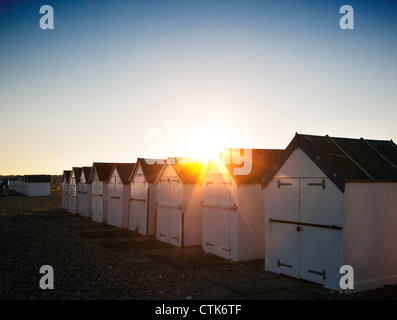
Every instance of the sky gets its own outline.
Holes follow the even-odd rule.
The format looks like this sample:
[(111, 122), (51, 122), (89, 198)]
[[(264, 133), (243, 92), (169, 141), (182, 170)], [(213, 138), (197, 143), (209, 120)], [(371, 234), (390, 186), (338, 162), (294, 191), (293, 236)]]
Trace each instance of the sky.
[[(73, 166), (89, 166), (95, 161), (120, 162), (135, 162), (137, 157), (158, 157), (199, 155), (217, 147), (266, 148), (285, 148), (296, 133), (370, 139), (397, 140), (397, 3), (393, 1), (368, 1), (228, 0), (50, 1), (13, 1), (0, 2), (0, 174), (59, 174)], [(354, 8), (354, 29), (341, 30), (339, 23), (341, 18), (340, 7), (347, 4)], [(39, 13), (41, 5), (51, 5), (54, 11), (54, 29), (41, 30), (39, 22), (44, 15)]]

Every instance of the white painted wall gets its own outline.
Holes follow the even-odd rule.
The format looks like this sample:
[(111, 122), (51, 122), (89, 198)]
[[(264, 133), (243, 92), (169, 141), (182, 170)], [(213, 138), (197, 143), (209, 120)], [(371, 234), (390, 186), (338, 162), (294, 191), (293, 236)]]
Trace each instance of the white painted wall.
[(68, 185), (67, 181), (63, 181), (61, 182), (62, 198), (62, 208), (66, 210), (68, 210)]
[(72, 170), (70, 178), (68, 196), (68, 211), (73, 214), (78, 213), (78, 186), (76, 182), (76, 177), (75, 179), (74, 171)]
[(147, 235), (155, 235), (156, 225), (156, 220), (155, 222), (156, 214), (156, 186), (154, 183), (150, 184), (149, 185), (149, 195), (148, 193), (149, 199), (148, 220), (148, 231)]
[(200, 245), (202, 241), (202, 226), (201, 197), (202, 199), (201, 190), (201, 186), (196, 184), (184, 184), (183, 188), (184, 194), (184, 208), (183, 212), (184, 216), (184, 246)]
[(79, 183), (78, 190), (78, 204), (79, 214), (85, 217), (91, 217), (92, 211), (92, 185), (87, 183), (87, 179), (84, 174), (83, 170)]
[(226, 259), (230, 259), (234, 261), (238, 261), (238, 212), (229, 209), (232, 205), (237, 203), (238, 197), (238, 187), (224, 164), (219, 164), (215, 163), (207, 173), (206, 177), (202, 185), (202, 200), (204, 204), (202, 208), (202, 244), (203, 250)]
[(15, 191), (19, 192), (20, 193), (24, 194), (24, 184), (25, 184), (23, 180), (22, 181), (23, 177), (19, 177), (17, 181), (16, 179), (16, 184)]
[(8, 190), (15, 190), (15, 180), (9, 180)]
[(49, 196), (50, 194), (50, 183), (48, 182), (44, 183), (25, 183), (23, 184), (24, 194), (28, 196)]
[[(161, 203), (165, 202), (176, 205), (182, 203), (182, 210), (176, 209), (169, 209), (162, 207), (157, 207), (156, 231), (156, 239), (167, 242), (176, 246), (181, 246), (182, 229), (183, 229), (183, 246), (201, 245), (201, 234), (202, 230), (201, 221), (201, 186), (194, 184), (183, 184), (173, 167), (169, 164), (161, 174), (156, 185), (156, 200)], [(179, 233), (179, 240), (173, 239)], [(167, 234), (164, 238), (160, 233)], [(160, 180), (167, 180), (171, 182), (163, 182)], [(182, 228), (182, 214), (184, 223)], [(179, 183), (173, 181), (179, 179)]]
[[(203, 239), (202, 244), (204, 251), (235, 261), (258, 259), (264, 259), (265, 242), (264, 193), (259, 184), (253, 185), (248, 184), (237, 186), (232, 176), (224, 164), (214, 164), (207, 174), (202, 186), (202, 199), (205, 203), (223, 206), (237, 204), (237, 211), (221, 209), (212, 207), (206, 207), (202, 208), (203, 216)], [(219, 190), (212, 190), (216, 184), (216, 180), (221, 182), (217, 188), (222, 188), (223, 182), (231, 182), (231, 187), (228, 191), (224, 188), (223, 192), (230, 192), (230, 198), (228, 201), (225, 194), (221, 195), (214, 195), (213, 192), (219, 192)], [(221, 248), (227, 248), (231, 249), (229, 253)]]
[(344, 262), (354, 268), (355, 286), (356, 291), (366, 290), (397, 283), (397, 183), (388, 183), (375, 182), (371, 183), (347, 183), (345, 190), (345, 200), (344, 204), (345, 218)]
[(107, 224), (115, 226), (121, 228), (128, 228), (128, 218), (129, 202), (130, 184), (123, 184), (119, 175), (116, 169), (114, 168), (111, 173), (109, 180), (107, 184), (108, 188), (108, 195), (107, 197), (108, 207)]
[(290, 156), (284, 164), (279, 170), (274, 177), (274, 179), (282, 178), (309, 177), (327, 177), (318, 166), (314, 163), (311, 160), (299, 147), (298, 149), (294, 150)]
[(155, 224), (156, 202), (156, 188), (155, 184), (149, 184), (144, 177), (142, 169), (138, 161), (137, 167), (135, 169), (130, 185), (130, 195), (129, 220), (129, 229), (136, 231), (143, 235), (155, 235)]
[[(147, 191), (148, 185), (142, 171), (139, 161), (132, 177), (130, 185), (129, 220), (129, 229), (139, 232), (140, 234), (147, 235), (148, 211), (148, 205), (147, 201), (148, 193)], [(153, 225), (154, 223), (154, 215), (153, 217)]]
[(97, 171), (94, 171), (94, 175), (92, 181), (92, 220), (98, 222), (104, 222), (106, 221), (105, 210), (105, 201), (107, 194), (107, 184), (100, 181), (96, 172)]
[[(301, 231), (297, 231), (297, 225), (291, 224), (269, 223), (269, 218), (282, 220), (325, 225), (336, 225), (344, 228), (344, 210), (343, 205), (344, 195), (309, 158), (301, 149), (296, 149), (265, 189), (265, 218), (266, 222), (265, 235), (265, 269), (272, 272), (281, 273), (319, 283), (330, 289), (339, 290), (339, 269), (343, 262), (343, 231), (307, 226), (301, 226)], [(309, 271), (310, 269), (319, 272), (325, 271), (326, 279)], [(319, 186), (312, 186), (308, 184), (321, 182), (325, 180), (325, 189)], [(278, 260), (291, 267), (279, 266)], [(278, 186), (279, 181), (287, 185)]]
[(102, 211), (103, 218), (103, 222), (107, 222), (108, 212), (109, 205), (108, 198), (108, 185), (106, 181), (101, 181), (102, 197), (102, 203), (103, 213)]
[(238, 209), (237, 213), (238, 221), (238, 252), (237, 261), (245, 260), (260, 259), (265, 259), (265, 219), (264, 196), (264, 192), (259, 184), (247, 184), (243, 185), (240, 185), (238, 189), (238, 198), (237, 205)]

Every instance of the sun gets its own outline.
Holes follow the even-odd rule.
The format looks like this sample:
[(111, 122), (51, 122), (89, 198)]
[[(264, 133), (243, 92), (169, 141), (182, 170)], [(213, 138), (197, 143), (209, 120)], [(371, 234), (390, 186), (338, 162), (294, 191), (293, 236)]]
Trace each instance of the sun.
[(207, 126), (201, 126), (196, 128), (194, 135), (190, 136), (184, 148), (184, 154), (191, 158), (195, 158), (199, 162), (205, 163), (210, 162), (215, 162), (219, 163), (220, 159), (220, 153), (223, 149), (227, 143), (225, 140), (225, 136), (224, 131), (220, 131), (219, 127), (210, 126), (206, 125)]
[(192, 150), (188, 153), (190, 154), (189, 156), (196, 159), (199, 162), (205, 163), (218, 161), (221, 148), (218, 144), (210, 140), (196, 140), (192, 145)]

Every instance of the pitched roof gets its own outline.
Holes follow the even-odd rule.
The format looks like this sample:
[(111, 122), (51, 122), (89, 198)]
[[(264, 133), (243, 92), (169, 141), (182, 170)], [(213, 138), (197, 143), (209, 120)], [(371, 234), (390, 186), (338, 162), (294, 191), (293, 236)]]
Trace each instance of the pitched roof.
[[(82, 169), (81, 167), (73, 167), (72, 169), (72, 173), (73, 172), (75, 177), (76, 183), (79, 183), (81, 177)], [(70, 181), (71, 177), (71, 175), (69, 178)]]
[(50, 183), (51, 181), (51, 176), (49, 175), (24, 175), (24, 181), (30, 183)]
[(89, 179), (92, 167), (84, 167), (82, 168), (83, 170), (86, 181), (86, 183), (90, 184)]
[(175, 158), (175, 162), (174, 164), (167, 162), (167, 164), (172, 165), (178, 175), (181, 179), (183, 183), (188, 184), (202, 184), (208, 171), (210, 167), (208, 164), (196, 163), (190, 163), (188, 158)]
[[(234, 168), (241, 168), (248, 164), (243, 162), (244, 163), (238, 164), (234, 163), (232, 155), (245, 149), (227, 149), (228, 154), (224, 160), (226, 160), (225, 164), (229, 171), (229, 172), (233, 177), (237, 184), (257, 184), (261, 183), (263, 178), (266, 174), (273, 166), (276, 161), (284, 150), (274, 149), (249, 149), (252, 151), (250, 159), (245, 160), (251, 162), (251, 171), (247, 174), (235, 174)], [(242, 154), (240, 159), (244, 159), (243, 154)]]
[[(113, 165), (114, 170), (118, 170), (117, 171), (123, 184), (129, 184), (130, 180), (131, 174), (135, 166), (135, 163), (116, 163)], [(108, 181), (110, 177), (110, 173), (108, 179)], [(111, 170), (112, 172), (113, 170), (113, 169)]]
[(91, 183), (94, 175), (94, 172), (97, 172), (98, 177), (100, 181), (107, 181), (109, 175), (112, 169), (113, 165), (113, 163), (108, 163), (94, 162), (90, 174), (89, 183)]
[[(145, 178), (148, 183), (154, 183), (158, 175), (166, 162), (166, 160), (160, 159), (152, 159), (138, 158), (137, 161), (141, 167)], [(130, 181), (131, 181), (133, 175), (138, 166), (135, 166), (135, 167), (131, 174)]]
[(62, 179), (61, 181), (65, 181), (65, 179), (68, 183), (71, 172), (71, 170), (64, 170), (63, 174)]
[(337, 138), (327, 136), (317, 136), (297, 134), (295, 136), (274, 166), (267, 174), (263, 180), (262, 187), (266, 186), (296, 148), (301, 148), (308, 156), (330, 179), (344, 193), (345, 182), (397, 182), (397, 147), (392, 140), (369, 140), (365, 139)]

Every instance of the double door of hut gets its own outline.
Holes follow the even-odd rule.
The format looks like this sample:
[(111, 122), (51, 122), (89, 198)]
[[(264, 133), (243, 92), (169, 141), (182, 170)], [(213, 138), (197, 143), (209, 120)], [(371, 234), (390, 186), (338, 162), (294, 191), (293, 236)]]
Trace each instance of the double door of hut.
[(162, 177), (158, 184), (157, 195), (157, 205), (156, 228), (156, 238), (161, 241), (166, 242), (179, 247), (183, 246), (183, 185), (181, 181), (178, 177)]
[(118, 177), (115, 172), (109, 179), (108, 184), (108, 192), (109, 196), (108, 203), (108, 211), (107, 222), (112, 225), (122, 227), (123, 217), (122, 206), (122, 202), (125, 199), (122, 199), (123, 193), (123, 185)]
[(78, 203), (79, 213), (85, 216), (88, 216), (92, 213), (88, 212), (89, 205), (88, 201), (90, 201), (88, 193), (88, 189), (90, 185), (88, 185), (85, 181), (79, 183), (78, 199)]
[(269, 190), (265, 195), (265, 212), (269, 219), (270, 224), (268, 242), (266, 248), (268, 252), (266, 256), (270, 258), (271, 271), (276, 271), (290, 276), (324, 284), (330, 276), (335, 277), (339, 270), (342, 253), (343, 236), (341, 231), (343, 222), (343, 202), (339, 191), (328, 178), (296, 178), (294, 179), (281, 179), (272, 181)]
[(71, 180), (71, 181), (68, 187), (69, 188), (68, 195), (68, 211), (72, 213), (76, 213), (76, 209), (77, 199), (76, 200), (77, 192), (77, 187), (74, 176)]
[(69, 196), (68, 198), (69, 187), (68, 183), (64, 181), (63, 183), (62, 181), (62, 208), (68, 210), (68, 202)]
[(103, 201), (102, 186), (102, 182), (97, 179), (94, 179), (92, 183), (92, 219), (97, 222), (103, 222)]
[(137, 174), (132, 177), (130, 191), (129, 214), (129, 229), (136, 231), (142, 234), (146, 235), (148, 234), (149, 214), (148, 210), (149, 206), (149, 198), (148, 194), (149, 192), (149, 187), (143, 174)]
[(206, 251), (227, 259), (231, 259), (231, 252), (232, 248), (231, 241), (232, 209), (232, 195), (231, 197), (232, 183), (230, 175), (215, 174), (213, 175), (208, 175), (202, 188), (203, 192), (202, 212), (203, 238), (203, 249)]

